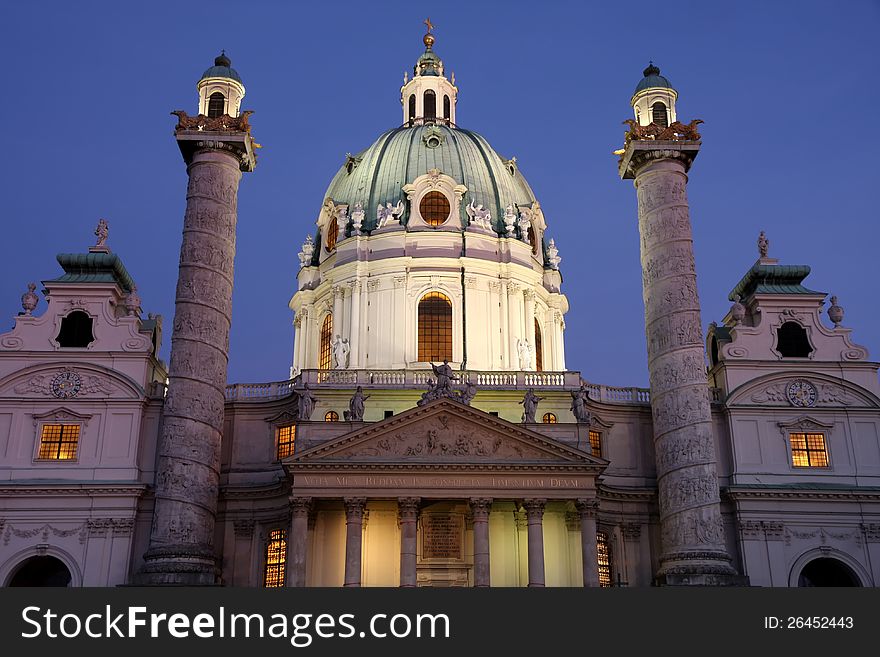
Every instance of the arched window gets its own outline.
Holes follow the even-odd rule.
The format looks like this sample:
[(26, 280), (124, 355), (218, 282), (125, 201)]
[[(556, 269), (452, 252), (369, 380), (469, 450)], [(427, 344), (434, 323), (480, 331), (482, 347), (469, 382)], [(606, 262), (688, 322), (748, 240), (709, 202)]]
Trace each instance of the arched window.
[(215, 92), (210, 95), (208, 105), (208, 112), (207, 117), (212, 118), (222, 116), (225, 112), (225, 98), (223, 94), (219, 92)]
[(553, 424), (557, 423), (557, 418), (555, 414), (549, 412), (544, 414), (542, 418), (542, 422), (548, 424)]
[(830, 557), (820, 557), (809, 562), (803, 569), (798, 579), (798, 587), (857, 587), (861, 586), (859, 578), (849, 566), (841, 561)]
[(338, 221), (335, 216), (329, 223), (327, 229), (327, 233), (325, 242), (326, 250), (331, 253), (335, 249), (339, 232)]
[(599, 531), (597, 534), (597, 555), (599, 582), (600, 587), (612, 587), (612, 578), (613, 562), (611, 546), (607, 532)]
[(652, 105), (652, 122), (661, 127), (668, 127), (668, 120), (667, 109), (664, 103), (660, 102), (657, 102)]
[(86, 312), (77, 310), (72, 312), (61, 320), (61, 326), (56, 340), (62, 348), (83, 348), (87, 347), (94, 341), (93, 328), (93, 320)]
[(416, 98), (415, 94), (411, 94), (409, 98), (408, 105), (408, 116), (410, 125), (411, 127), (416, 116)]
[(323, 321), (320, 333), (319, 350), (318, 369), (327, 370), (331, 368), (331, 345), (333, 326), (332, 314), (328, 313)]
[(451, 106), (450, 99), (448, 95), (444, 95), (443, 104), (443, 118), (449, 120), (451, 117)]
[(45, 556), (33, 556), (22, 563), (11, 578), (7, 586), (12, 587), (69, 587), (71, 582), (71, 573), (64, 563), (55, 557)]
[(424, 107), (423, 115), (425, 119), (432, 119), (436, 118), (436, 96), (434, 90), (426, 90), (423, 97)]
[(536, 371), (543, 371), (543, 355), (542, 336), (540, 326), (537, 317), (534, 321), (535, 325), (534, 329), (535, 333), (535, 359)]
[(418, 360), (424, 362), (437, 362), (445, 360), (452, 361), (452, 307), (450, 299), (440, 292), (430, 292), (421, 299), (418, 306)]
[(431, 191), (423, 197), (419, 205), (419, 211), (424, 221), (430, 225), (436, 227), (442, 225), (449, 219), (451, 212), (451, 207), (448, 198), (442, 192), (436, 191)]
[(719, 360), (719, 351), (718, 340), (714, 334), (711, 339), (710, 346), (710, 355), (711, 363), (713, 367), (718, 364)]
[(264, 587), (268, 588), (285, 587), (286, 556), (287, 544), (286, 531), (283, 529), (277, 529), (270, 532), (266, 547), (266, 556), (264, 572)]
[(777, 350), (782, 357), (809, 357), (813, 350), (809, 342), (806, 329), (795, 322), (785, 322), (777, 331)]
[(326, 422), (335, 422), (339, 421), (339, 416), (337, 412), (333, 411), (328, 411), (325, 413), (324, 420)]

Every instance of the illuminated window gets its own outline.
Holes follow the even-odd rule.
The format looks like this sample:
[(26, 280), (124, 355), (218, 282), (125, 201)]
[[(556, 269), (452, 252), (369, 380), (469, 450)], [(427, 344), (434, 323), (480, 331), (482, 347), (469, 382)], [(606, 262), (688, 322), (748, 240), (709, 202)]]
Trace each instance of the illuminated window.
[(535, 325), (534, 329), (535, 335), (535, 346), (536, 368), (537, 371), (543, 371), (543, 355), (542, 336), (539, 323), (537, 319), (535, 319)]
[(431, 191), (423, 197), (419, 205), (419, 210), (422, 217), (425, 222), (434, 227), (439, 226), (447, 221), (451, 212), (450, 204), (448, 198), (442, 193), (438, 191)]
[(805, 328), (794, 322), (784, 322), (777, 331), (777, 351), (784, 357), (809, 357), (813, 350), (810, 345), (806, 330)]
[(295, 433), (295, 425), (288, 425), (290, 426), (279, 427), (277, 431), (277, 457), (279, 460), (290, 456), (294, 453)]
[(335, 422), (339, 421), (339, 416), (337, 412), (333, 411), (328, 411), (324, 417), (324, 422)]
[(557, 423), (557, 418), (555, 414), (547, 412), (543, 415), (542, 419), (542, 423), (553, 424)]
[(416, 98), (415, 94), (411, 94), (409, 98), (408, 105), (408, 116), (411, 127), (416, 116)]
[(77, 310), (70, 313), (62, 319), (60, 329), (56, 339), (60, 347), (65, 348), (83, 348), (87, 347), (94, 341), (93, 328), (93, 319), (84, 311)]
[(336, 246), (339, 229), (337, 218), (334, 217), (330, 222), (327, 228), (327, 231), (325, 244), (327, 252), (332, 252)]
[(591, 430), (589, 432), (589, 440), (591, 448), (592, 453), (594, 456), (601, 457), (602, 455), (601, 444), (600, 440), (601, 436), (600, 432)]
[(429, 292), (418, 304), (418, 360), (424, 362), (437, 362), (445, 360), (452, 361), (452, 307), (449, 298), (439, 292)]
[(222, 93), (218, 92), (214, 92), (209, 96), (208, 111), (207, 117), (212, 118), (222, 116), (225, 112), (225, 99)]
[(318, 368), (322, 370), (328, 370), (331, 366), (331, 344), (333, 328), (332, 314), (328, 314), (323, 321), (320, 334)]
[(661, 102), (657, 102), (652, 105), (652, 122), (661, 127), (668, 127), (667, 107)]
[(423, 115), (425, 119), (432, 119), (436, 118), (436, 96), (433, 90), (426, 90), (423, 97), (424, 107)]
[(820, 433), (791, 433), (789, 436), (790, 440), (792, 461), (792, 465), (796, 467), (829, 467), (828, 457), (824, 434)]
[(607, 532), (597, 532), (597, 554), (599, 585), (602, 587), (612, 587), (612, 573), (613, 563), (611, 547)]
[(80, 424), (45, 424), (42, 428), (38, 455), (37, 459), (46, 460), (72, 460), (76, 458), (80, 429)]
[(286, 555), (287, 545), (285, 529), (277, 529), (270, 532), (266, 550), (266, 557), (264, 575), (264, 587), (269, 588), (283, 587), (285, 585)]

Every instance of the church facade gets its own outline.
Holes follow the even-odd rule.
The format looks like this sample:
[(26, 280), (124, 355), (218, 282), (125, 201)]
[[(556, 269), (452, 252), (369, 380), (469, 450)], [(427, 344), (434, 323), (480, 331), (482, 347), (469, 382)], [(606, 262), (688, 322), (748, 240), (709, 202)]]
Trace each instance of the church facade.
[(175, 133), (189, 176), (169, 366), (159, 359), (163, 318), (143, 313), (135, 281), (108, 245), (108, 227), (103, 221), (88, 252), (58, 255), (63, 274), (25, 292), (14, 327), (0, 342), (0, 585), (467, 586), (876, 586), (880, 581), (880, 389), (877, 364), (853, 341), (837, 299), (804, 286), (810, 267), (777, 262), (762, 232), (754, 265), (732, 286), (730, 312), (702, 334), (686, 179), (702, 144), (697, 122), (677, 120), (678, 93), (655, 65), (648, 66), (630, 101), (634, 113), (616, 166), (636, 188), (650, 389), (610, 387), (588, 381), (565, 364), (565, 317), (569, 307), (550, 221), (513, 158), (501, 157), (480, 134), (458, 127), (455, 77), (447, 77), (429, 26), (423, 53), (400, 89), (402, 123), (344, 162), (317, 207), (315, 228), (302, 245), (292, 298), (295, 340), (289, 380), (230, 386), (226, 380), (239, 179), (257, 165), (242, 79), (223, 54), (199, 81), (198, 115), (179, 111)]

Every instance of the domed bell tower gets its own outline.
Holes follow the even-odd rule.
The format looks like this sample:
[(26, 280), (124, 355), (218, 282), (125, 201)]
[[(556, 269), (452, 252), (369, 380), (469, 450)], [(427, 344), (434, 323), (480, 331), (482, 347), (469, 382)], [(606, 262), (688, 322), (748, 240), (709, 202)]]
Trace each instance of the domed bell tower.
[(677, 97), (677, 92), (666, 78), (660, 74), (660, 69), (651, 62), (643, 72), (643, 79), (639, 82), (631, 99), (631, 104), (634, 110), (636, 120), (642, 127), (653, 123), (662, 128), (668, 127), (677, 120), (675, 104)]
[(401, 88), (401, 98), (404, 124), (411, 127), (428, 123), (456, 124), (456, 104), (457, 90), (453, 72), (451, 81), (445, 77), (443, 62), (433, 50), (435, 38), (432, 33), (433, 25), (428, 18), (425, 22), (428, 29), (423, 39), (426, 50), (419, 58), (413, 70), (414, 74), (410, 81), (404, 73), (404, 84)]
[(219, 571), (214, 545), (216, 512), (218, 500), (220, 454), (227, 374), (237, 216), (237, 195), (242, 172), (252, 171), (257, 163), (248, 120), (250, 112), (238, 111), (244, 88), (229, 59), (221, 54), (199, 83), (200, 111), (194, 118), (179, 110), (175, 136), (185, 162), (189, 178), (176, 294), (168, 388), (162, 413), (155, 492), (155, 504), (149, 548), (134, 583), (144, 585), (218, 585)]

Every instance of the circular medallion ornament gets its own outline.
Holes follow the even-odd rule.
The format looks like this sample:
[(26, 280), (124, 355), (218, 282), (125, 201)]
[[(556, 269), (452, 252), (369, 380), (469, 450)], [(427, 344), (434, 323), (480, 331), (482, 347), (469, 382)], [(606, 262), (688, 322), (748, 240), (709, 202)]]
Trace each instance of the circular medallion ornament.
[(81, 378), (74, 370), (64, 370), (56, 375), (51, 384), (51, 389), (54, 396), (64, 399), (75, 397), (78, 393), (81, 387)]
[(802, 407), (813, 407), (817, 399), (817, 389), (811, 382), (801, 379), (797, 379), (788, 384), (786, 391), (788, 400), (793, 406)]

